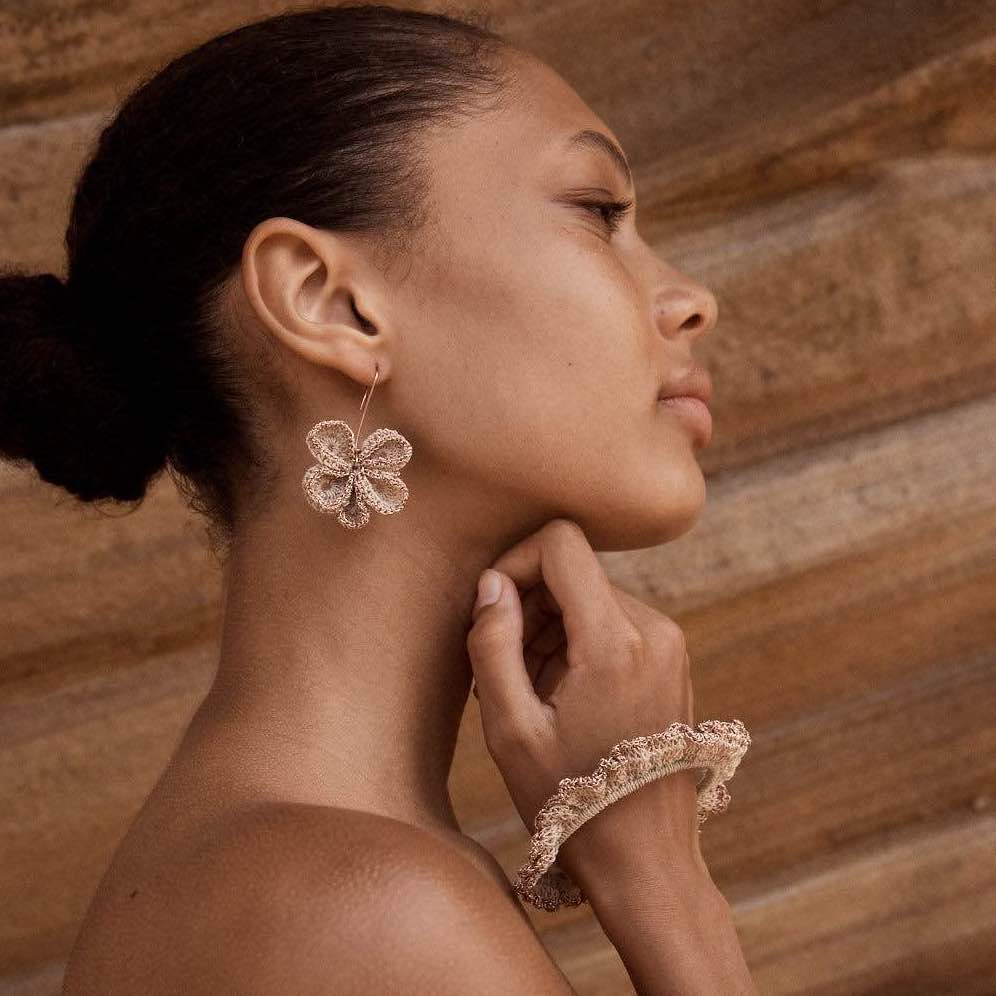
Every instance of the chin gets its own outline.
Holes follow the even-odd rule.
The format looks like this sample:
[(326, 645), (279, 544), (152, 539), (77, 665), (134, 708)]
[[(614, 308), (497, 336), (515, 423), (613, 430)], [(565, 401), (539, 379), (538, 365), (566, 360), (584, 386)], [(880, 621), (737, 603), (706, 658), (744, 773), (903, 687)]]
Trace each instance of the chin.
[(705, 481), (696, 463), (694, 473), (674, 473), (665, 481), (648, 481), (643, 488), (609, 496), (603, 512), (595, 512), (589, 507), (586, 515), (577, 517), (576, 521), (584, 530), (593, 549), (606, 552), (642, 549), (667, 543), (687, 533), (699, 521), (706, 502)]

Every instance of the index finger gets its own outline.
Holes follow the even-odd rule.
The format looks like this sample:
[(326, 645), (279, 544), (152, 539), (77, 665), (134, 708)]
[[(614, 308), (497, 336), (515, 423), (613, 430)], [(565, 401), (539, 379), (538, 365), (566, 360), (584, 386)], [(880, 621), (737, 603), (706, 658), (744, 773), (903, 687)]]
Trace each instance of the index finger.
[(541, 528), (504, 552), (491, 566), (508, 575), (520, 589), (532, 587), (542, 580), (559, 605), (565, 632), (569, 641), (593, 641), (604, 632), (606, 624), (622, 612), (615, 599), (613, 587), (581, 528), (572, 520), (558, 518), (549, 521)]

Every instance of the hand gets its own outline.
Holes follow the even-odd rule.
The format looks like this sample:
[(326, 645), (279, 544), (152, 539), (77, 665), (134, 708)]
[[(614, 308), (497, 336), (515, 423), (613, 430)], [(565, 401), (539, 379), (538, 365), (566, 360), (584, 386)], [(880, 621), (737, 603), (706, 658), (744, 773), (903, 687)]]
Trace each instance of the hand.
[[(590, 773), (616, 742), (664, 730), (673, 721), (693, 725), (693, 695), (684, 633), (673, 620), (612, 584), (578, 524), (558, 517), (505, 552), (492, 565), (503, 576), (498, 602), (475, 608), (466, 646), (474, 673), (486, 745), (527, 828), (533, 832), (535, 815), (564, 777)], [(650, 831), (667, 830), (665, 836), (699, 865), (694, 771), (685, 770), (654, 781), (598, 813), (563, 844), (561, 855), (602, 844), (630, 828), (644, 840)]]

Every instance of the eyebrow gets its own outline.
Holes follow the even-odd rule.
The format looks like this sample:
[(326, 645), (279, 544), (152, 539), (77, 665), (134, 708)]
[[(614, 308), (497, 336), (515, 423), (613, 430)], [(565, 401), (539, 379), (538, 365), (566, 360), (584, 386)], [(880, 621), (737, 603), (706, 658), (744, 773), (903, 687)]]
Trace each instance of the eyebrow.
[(571, 136), (567, 142), (568, 146), (594, 149), (608, 154), (614, 164), (626, 182), (629, 188), (633, 189), (633, 177), (628, 163), (624, 154), (617, 144), (608, 136), (601, 132), (590, 129), (585, 129)]

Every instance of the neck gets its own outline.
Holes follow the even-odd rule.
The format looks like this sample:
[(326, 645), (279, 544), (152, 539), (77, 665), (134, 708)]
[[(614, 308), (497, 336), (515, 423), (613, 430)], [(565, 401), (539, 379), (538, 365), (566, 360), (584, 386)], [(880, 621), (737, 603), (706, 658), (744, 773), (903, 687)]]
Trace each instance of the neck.
[[(367, 527), (354, 531), (288, 497), (239, 536), (226, 564), (221, 656), (216, 678), (190, 729), (193, 740), (211, 745), (198, 766), (221, 764), (225, 783), (238, 782), (254, 796), (366, 810), (424, 826), (458, 828), (447, 788), (460, 725), (473, 677), (465, 645), (479, 572), (526, 532), (507, 523), (495, 529), (499, 508), (438, 514), (441, 507), (452, 506), (452, 494), (415, 501), (413, 497), (401, 512), (389, 517), (373, 513)], [(467, 524), (488, 522), (487, 532)]]

